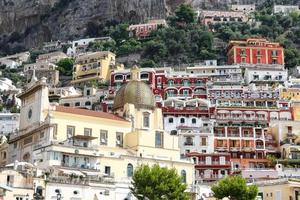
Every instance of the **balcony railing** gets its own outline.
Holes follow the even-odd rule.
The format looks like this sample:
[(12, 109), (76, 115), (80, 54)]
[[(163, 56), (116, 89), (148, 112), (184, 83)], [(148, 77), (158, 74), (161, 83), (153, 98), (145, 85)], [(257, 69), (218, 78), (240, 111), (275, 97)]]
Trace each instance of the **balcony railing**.
[(226, 146), (222, 146), (224, 147), (216, 147), (216, 150), (219, 151), (227, 151), (228, 149), (228, 147)]
[(251, 138), (255, 136), (252, 134), (243, 134), (243, 137)]
[(256, 149), (264, 149), (264, 146), (262, 145), (256, 145)]
[(221, 134), (222, 133), (215, 133), (214, 135), (217, 137), (225, 137), (225, 133)]
[(205, 162), (207, 161), (200, 161), (196, 164), (199, 165), (209, 166), (212, 165), (229, 165), (232, 164), (228, 161), (223, 162), (217, 161)]
[(240, 147), (230, 147), (230, 151), (240, 151)]
[(245, 151), (254, 151), (256, 149), (253, 147), (245, 147), (245, 146), (241, 148)]
[(184, 145), (187, 146), (194, 146), (194, 143), (192, 142), (184, 142)]
[(232, 133), (228, 133), (227, 136), (230, 137), (240, 137), (240, 134), (234, 133), (236, 134)]

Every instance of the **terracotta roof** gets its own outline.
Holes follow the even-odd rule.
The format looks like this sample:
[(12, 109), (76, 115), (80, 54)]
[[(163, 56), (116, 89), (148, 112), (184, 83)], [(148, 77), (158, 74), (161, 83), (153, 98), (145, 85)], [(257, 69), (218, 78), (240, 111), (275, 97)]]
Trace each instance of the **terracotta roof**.
[(56, 106), (56, 109), (54, 109), (58, 112), (68, 113), (78, 115), (88, 116), (93, 117), (101, 118), (113, 120), (120, 121), (129, 122), (123, 118), (120, 117), (114, 114), (104, 112), (96, 111), (89, 110), (76, 108), (60, 106)]

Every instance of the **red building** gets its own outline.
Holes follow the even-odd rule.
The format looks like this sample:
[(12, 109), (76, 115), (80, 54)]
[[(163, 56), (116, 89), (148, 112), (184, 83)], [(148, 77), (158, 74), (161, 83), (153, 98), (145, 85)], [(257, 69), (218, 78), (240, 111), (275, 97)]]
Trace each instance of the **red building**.
[(187, 155), (190, 157), (192, 157), (195, 165), (195, 180), (200, 182), (204, 181), (206, 182), (215, 181), (224, 177), (225, 176), (230, 174), (231, 172), (230, 154), (228, 153), (202, 153), (192, 152)]
[(149, 22), (144, 24), (140, 24), (130, 25), (128, 29), (131, 33), (133, 33), (136, 37), (140, 38), (144, 38), (149, 37), (151, 32), (158, 29), (159, 26), (167, 26), (167, 24), (165, 20), (150, 20)]
[[(195, 98), (205, 99), (207, 97), (206, 90), (206, 84), (208, 80), (208, 77), (199, 76), (192, 74), (184, 74), (180, 73), (180, 75), (173, 71), (169, 68), (140, 68), (140, 80), (145, 81), (149, 86), (152, 90), (155, 96), (156, 100), (160, 105), (161, 102), (169, 97), (185, 100)], [(111, 73), (109, 93), (113, 96), (119, 88), (120, 88), (122, 84), (130, 80), (130, 70), (119, 70)]]
[(278, 43), (269, 41), (265, 39), (251, 38), (243, 40), (234, 40), (230, 41), (227, 48), (227, 52), (228, 64), (275, 64), (284, 65), (284, 50), (282, 46)]

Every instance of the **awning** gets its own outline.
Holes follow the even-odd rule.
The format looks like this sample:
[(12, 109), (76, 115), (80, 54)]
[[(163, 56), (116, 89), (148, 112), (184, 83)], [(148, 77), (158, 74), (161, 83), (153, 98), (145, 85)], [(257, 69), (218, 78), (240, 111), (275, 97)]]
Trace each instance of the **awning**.
[(70, 170), (64, 169), (60, 169), (58, 170), (65, 174), (70, 175), (74, 174), (73, 175), (81, 176), (85, 176), (83, 173), (77, 170)]
[(80, 171), (83, 173), (88, 176), (102, 176), (106, 174), (99, 172), (101, 171)]
[(0, 184), (0, 189), (2, 189), (8, 191), (12, 191), (14, 189), (5, 185)]
[(87, 140), (93, 140), (99, 138), (97, 137), (90, 136), (84, 135), (76, 135), (72, 137), (72, 139)]

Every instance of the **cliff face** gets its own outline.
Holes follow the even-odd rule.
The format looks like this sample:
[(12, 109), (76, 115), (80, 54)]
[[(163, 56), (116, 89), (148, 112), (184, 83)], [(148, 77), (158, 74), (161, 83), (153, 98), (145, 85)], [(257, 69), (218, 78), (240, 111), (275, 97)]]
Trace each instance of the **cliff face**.
[(64, 40), (76, 38), (84, 35), (88, 23), (93, 22), (98, 24), (103, 23), (108, 20), (127, 21), (132, 21), (141, 22), (151, 18), (162, 18), (166, 16), (167, 8), (164, 0), (0, 0), (0, 47), (2, 43), (2, 51), (8, 44), (10, 48), (19, 48), (23, 47), (28, 48), (33, 47), (40, 44), (44, 41), (54, 40), (59, 39)]
[(232, 3), (248, 3), (263, 2), (260, 0), (0, 0), (0, 52), (10, 53), (21, 50), (25, 48), (27, 49), (41, 44), (45, 41), (56, 40), (66, 40), (78, 38), (84, 36), (89, 23), (100, 24), (109, 20), (124, 21), (142, 22), (148, 19), (155, 18), (162, 18), (174, 11), (179, 4), (184, 3), (188, 3), (192, 5), (197, 9), (201, 8), (210, 9), (216, 9), (225, 7)]

